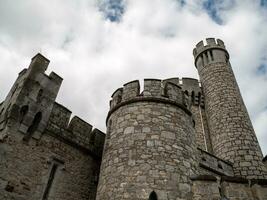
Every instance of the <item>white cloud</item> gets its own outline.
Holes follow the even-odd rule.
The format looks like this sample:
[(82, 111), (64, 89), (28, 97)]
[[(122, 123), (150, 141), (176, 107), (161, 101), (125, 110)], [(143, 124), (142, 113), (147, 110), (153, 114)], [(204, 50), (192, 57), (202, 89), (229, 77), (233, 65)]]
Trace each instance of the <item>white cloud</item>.
[(44, 1), (38, 0), (27, 0), (14, 3), (4, 0), (0, 2), (0, 80), (1, 90), (0, 99), (4, 98), (15, 79), (18, 72), (29, 63), (30, 59), (36, 52), (40, 51), (52, 61), (49, 68), (63, 77), (64, 81), (57, 100), (72, 110), (73, 112), (104, 131), (105, 127), (105, 118), (107, 113), (110, 96), (114, 90), (131, 80), (147, 78), (190, 77), (198, 78), (197, 72), (194, 66), (192, 52), (193, 48), (198, 41), (207, 37), (223, 38), (230, 53), (232, 65), (234, 70), (246, 104), (265, 154), (267, 153), (265, 126), (267, 120), (264, 110), (267, 105), (267, 74), (260, 75), (256, 73), (258, 67), (263, 61), (267, 47), (267, 20), (266, 9), (261, 8), (258, 1), (237, 1), (233, 4), (228, 0), (217, 6), (220, 11), (216, 14), (223, 19), (223, 25), (216, 24), (202, 7), (204, 1), (190, 0), (183, 6), (174, 0), (128, 0), (124, 15), (119, 23), (113, 23), (107, 20), (97, 7), (99, 2), (82, 0), (77, 1), (65, 0)]

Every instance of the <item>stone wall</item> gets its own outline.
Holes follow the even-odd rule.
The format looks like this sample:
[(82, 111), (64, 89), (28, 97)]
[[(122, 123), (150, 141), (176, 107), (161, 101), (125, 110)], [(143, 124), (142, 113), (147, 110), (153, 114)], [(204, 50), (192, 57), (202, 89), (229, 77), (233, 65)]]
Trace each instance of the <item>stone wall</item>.
[[(7, 137), (0, 144), (0, 200), (9, 200), (13, 199), (18, 200), (43, 200), (47, 199), (52, 200), (64, 199), (68, 200), (79, 199), (79, 200), (86, 199), (94, 200), (95, 198), (98, 177), (100, 162), (101, 158), (96, 158), (90, 155), (90, 152), (80, 149), (75, 146), (66, 143), (56, 138), (45, 132), (40, 140), (31, 139), (27, 144), (23, 140), (23, 134), (17, 132), (15, 133), (9, 133)], [(51, 175), (53, 166), (56, 166), (56, 170)]]
[(38, 53), (33, 59), (28, 69), (22, 71), (5, 100), (0, 106), (0, 181), (0, 199), (7, 200), (53, 200), (64, 199), (68, 200), (79, 199), (79, 200), (86, 199), (94, 200), (95, 199), (102, 153), (104, 144), (105, 134), (96, 128), (92, 130), (92, 126), (75, 115), (71, 120), (71, 111), (59, 104), (55, 102), (62, 80), (62, 79), (52, 71), (49, 76), (44, 73), (50, 61)]
[(146, 80), (144, 84), (144, 91), (139, 94), (139, 81), (134, 81), (124, 85), (124, 88), (116, 91), (111, 102), (111, 110), (107, 118), (108, 129), (103, 156), (97, 196), (97, 200), (126, 199), (147, 199), (152, 191), (155, 191), (159, 199), (176, 199), (183, 198), (188, 199), (192, 197), (191, 183), (190, 176), (196, 173), (196, 153), (195, 134), (191, 115), (186, 106), (181, 88), (172, 83), (166, 83), (165, 88), (161, 86), (161, 80)]

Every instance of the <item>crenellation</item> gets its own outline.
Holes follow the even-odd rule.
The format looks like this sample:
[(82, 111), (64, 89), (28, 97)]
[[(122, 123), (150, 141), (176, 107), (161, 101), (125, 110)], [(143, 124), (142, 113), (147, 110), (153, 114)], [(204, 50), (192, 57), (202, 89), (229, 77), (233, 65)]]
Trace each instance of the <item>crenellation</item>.
[(129, 82), (123, 85), (122, 101), (125, 101), (130, 99), (133, 98), (137, 97), (140, 93), (140, 85), (138, 80), (134, 80), (134, 81)]
[(62, 83), (63, 79), (64, 78), (62, 78), (57, 74), (55, 72), (51, 72), (49, 75), (49, 78), (52, 80), (58, 84), (56, 85), (60, 85)]
[(164, 92), (164, 96), (165, 96), (169, 99), (173, 101), (183, 105), (187, 105), (187, 103), (183, 101), (185, 101), (185, 99), (184, 94), (181, 87), (180, 86), (175, 84), (171, 82), (166, 82), (165, 85)]
[(162, 95), (162, 81), (158, 79), (144, 79), (144, 90), (142, 94), (145, 97), (161, 97)]

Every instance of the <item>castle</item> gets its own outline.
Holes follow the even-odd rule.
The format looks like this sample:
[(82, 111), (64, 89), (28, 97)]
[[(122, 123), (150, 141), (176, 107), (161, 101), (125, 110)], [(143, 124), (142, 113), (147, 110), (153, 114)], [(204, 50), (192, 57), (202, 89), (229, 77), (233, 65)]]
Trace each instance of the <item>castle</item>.
[(106, 117), (107, 130), (106, 135), (76, 116), (71, 118), (71, 111), (55, 101), (63, 79), (52, 71), (50, 75), (44, 74), (50, 61), (40, 54), (34, 56), (28, 69), (22, 70), (6, 98), (0, 105), (0, 200), (124, 200), (261, 200), (267, 200), (267, 158), (263, 156), (233, 73), (229, 60), (229, 55), (222, 40), (209, 38), (205, 42), (201, 41), (197, 44), (193, 52), (196, 67), (199, 73), (200, 81), (189, 78), (172, 78), (164, 80), (152, 79), (144, 79), (144, 90), (140, 91), (139, 81), (128, 82), (114, 92), (110, 104), (110, 110)]

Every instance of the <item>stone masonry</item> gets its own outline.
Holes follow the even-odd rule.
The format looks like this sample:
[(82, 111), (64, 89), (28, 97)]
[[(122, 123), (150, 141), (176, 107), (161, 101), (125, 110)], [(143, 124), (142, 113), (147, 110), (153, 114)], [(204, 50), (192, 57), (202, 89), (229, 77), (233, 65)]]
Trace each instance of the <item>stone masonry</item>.
[(29, 68), (22, 70), (6, 98), (0, 105), (0, 200), (267, 200), (267, 158), (263, 156), (229, 61), (229, 55), (222, 41), (218, 39), (208, 38), (205, 46), (203, 41), (199, 42), (193, 52), (196, 67), (199, 73), (200, 81), (190, 78), (144, 79), (144, 90), (140, 92), (140, 84), (138, 80), (127, 83), (113, 93), (110, 102), (110, 109), (106, 119), (107, 129), (106, 135), (77, 116), (71, 117), (71, 111), (55, 101), (63, 79), (52, 71), (49, 76), (45, 72), (50, 61), (39, 53), (33, 57)]

